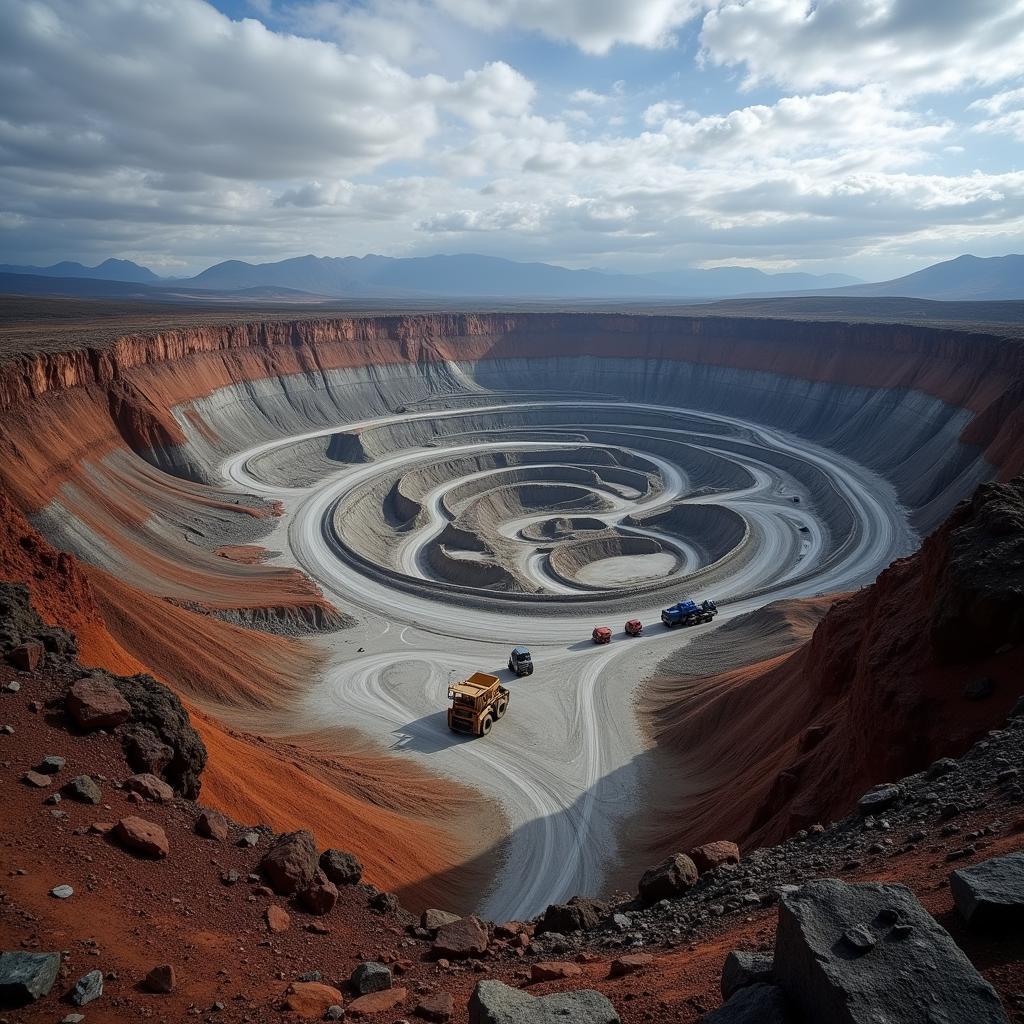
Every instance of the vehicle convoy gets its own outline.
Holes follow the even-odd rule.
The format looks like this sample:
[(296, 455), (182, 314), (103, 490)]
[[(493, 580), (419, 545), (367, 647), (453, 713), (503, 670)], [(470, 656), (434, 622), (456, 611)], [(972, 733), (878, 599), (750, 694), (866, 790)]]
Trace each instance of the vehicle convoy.
[(611, 631), (610, 627), (604, 626), (594, 627), (592, 634), (592, 639), (595, 644), (606, 644), (610, 642), (611, 638)]
[(498, 677), (487, 673), (475, 672), (467, 680), (449, 685), (448, 698), (452, 703), (447, 714), (448, 727), (453, 731), (477, 736), (488, 735), (495, 721), (503, 717), (507, 709), (510, 696), (509, 690), (502, 686)]
[(643, 623), (637, 619), (626, 621), (625, 628), (625, 632), (630, 636), (640, 636), (643, 631)]
[(514, 672), (517, 676), (532, 675), (534, 668), (531, 653), (526, 647), (520, 646), (516, 646), (512, 650), (508, 660), (508, 667), (509, 671)]
[(684, 600), (661, 611), (661, 620), (667, 628), (672, 628), (678, 626), (690, 626), (700, 623), (710, 622), (717, 613), (717, 606), (713, 600), (704, 600), (698, 605), (694, 600)]

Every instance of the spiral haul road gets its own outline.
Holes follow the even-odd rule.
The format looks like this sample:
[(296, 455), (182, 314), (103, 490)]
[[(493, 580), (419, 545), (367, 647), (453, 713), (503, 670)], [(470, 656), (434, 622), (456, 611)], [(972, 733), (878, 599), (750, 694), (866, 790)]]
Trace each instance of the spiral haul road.
[[(615, 860), (617, 828), (643, 803), (636, 760), (646, 747), (633, 713), (635, 689), (660, 660), (715, 625), (774, 600), (851, 589), (872, 580), (892, 559), (913, 550), (916, 539), (888, 483), (855, 462), (783, 432), (724, 416), (623, 400), (526, 400), (485, 391), (474, 384), (446, 408), (419, 408), (264, 443), (232, 456), (221, 468), (230, 486), (283, 502), (285, 513), (268, 544), (316, 580), (328, 598), (359, 621), (355, 629), (327, 636), (329, 668), (309, 692), (304, 710), (312, 724), (353, 726), (396, 753), (477, 788), (497, 801), (505, 816), (504, 866), (478, 910), (495, 921), (525, 917), (576, 893), (599, 893)], [(512, 691), (509, 712), (487, 738), (467, 739), (446, 730), (447, 684), (478, 670), (499, 674)], [(328, 461), (316, 482), (288, 488), (260, 473), (265, 457), (311, 438), (338, 445), (350, 461)], [(714, 597), (721, 611), (714, 624), (669, 631), (659, 621), (659, 609), (686, 597)], [(537, 671), (517, 680), (503, 668), (514, 643), (531, 647)], [(592, 627), (608, 624), (614, 639), (606, 648), (589, 643)], [(629, 639), (621, 630), (627, 617), (644, 621), (644, 635)]]

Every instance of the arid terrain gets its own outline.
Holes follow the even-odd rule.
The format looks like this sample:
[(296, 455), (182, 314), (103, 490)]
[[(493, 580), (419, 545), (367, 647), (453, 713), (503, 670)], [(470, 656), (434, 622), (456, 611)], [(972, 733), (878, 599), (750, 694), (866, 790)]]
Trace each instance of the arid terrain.
[[(0, 848), (2, 949), (67, 950), (54, 992), (10, 1020), (60, 1020), (57, 1002), (93, 966), (108, 976), (85, 1018), (274, 1020), (284, 1011), (315, 1017), (344, 1004), (349, 1016), (464, 1020), (475, 983), (492, 977), (535, 994), (598, 989), (624, 1021), (699, 1020), (723, 1002), (718, 982), (729, 950), (770, 950), (798, 886), (821, 878), (906, 884), (991, 986), (978, 989), (992, 1021), (1024, 1014), (1019, 941), (963, 922), (954, 910), (948, 873), (1022, 848), (1020, 762), (1024, 552), (1024, 370), (1018, 303), (941, 303), (896, 299), (763, 299), (629, 312), (511, 308), (491, 311), (192, 308), (11, 296), (0, 301), (0, 580), (25, 587), (4, 592), (0, 741), (9, 816)], [(447, 729), (448, 687), (478, 671), (494, 674), (509, 691), (507, 712), (484, 738), (462, 737)], [(84, 724), (72, 692), (84, 675), (127, 711), (94, 728)], [(689, 597), (716, 602), (715, 617), (678, 631), (662, 625), (661, 610)], [(391, 966), (389, 985), (362, 1007), (348, 977), (363, 960)], [(648, 867), (686, 853), (693, 877), (636, 888)], [(319, 851), (332, 849), (359, 860), (358, 878), (314, 876)], [(167, 849), (145, 847), (117, 822), (138, 816), (162, 830)], [(157, 994), (143, 978), (162, 963), (175, 966), (174, 992)], [(529, 646), (536, 671), (519, 678), (506, 665), (512, 646)], [(62, 787), (87, 775), (103, 795), (86, 803)], [(285, 875), (264, 859), (297, 834)], [(777, 945), (775, 979), (792, 1001), (785, 948)], [(876, 813), (859, 799), (885, 785), (895, 791)], [(205, 836), (202, 808), (223, 816), (224, 832)], [(961, 767), (931, 775), (935, 762), (959, 758)], [(597, 626), (612, 628), (608, 645), (591, 641)], [(462, 922), (420, 916), (439, 907)]]

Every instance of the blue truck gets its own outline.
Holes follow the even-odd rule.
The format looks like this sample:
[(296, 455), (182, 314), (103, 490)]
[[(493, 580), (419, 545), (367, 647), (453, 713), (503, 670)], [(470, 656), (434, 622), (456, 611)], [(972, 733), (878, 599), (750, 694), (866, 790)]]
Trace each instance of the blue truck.
[(705, 600), (698, 604), (692, 600), (685, 600), (662, 610), (661, 615), (661, 620), (667, 628), (672, 628), (678, 626), (690, 626), (700, 623), (710, 622), (717, 613), (717, 607), (714, 601)]

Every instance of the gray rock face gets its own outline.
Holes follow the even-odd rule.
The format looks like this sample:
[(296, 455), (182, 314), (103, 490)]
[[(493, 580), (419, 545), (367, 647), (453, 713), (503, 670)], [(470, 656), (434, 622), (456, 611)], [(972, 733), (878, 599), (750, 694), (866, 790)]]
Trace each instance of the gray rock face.
[(47, 995), (52, 988), (58, 974), (61, 963), (61, 953), (38, 953), (21, 951), (0, 952), (0, 1007), (18, 1007), (27, 1005)]
[(702, 1018), (701, 1024), (795, 1024), (795, 1019), (789, 1008), (789, 1004), (783, 992), (778, 986), (764, 983), (756, 983), (742, 988), (729, 998), (725, 1005)]
[(352, 973), (350, 980), (353, 989), (361, 995), (386, 990), (392, 988), (392, 974), (389, 968), (378, 962), (365, 962), (358, 965)]
[(84, 1006), (100, 997), (103, 992), (103, 973), (99, 970), (93, 970), (88, 973), (78, 980), (72, 992), (70, 998), (75, 1005)]
[(477, 984), (469, 1003), (469, 1024), (620, 1024), (620, 1020), (612, 1004), (604, 995), (592, 990), (582, 990), (537, 997), (494, 980), (486, 980)]
[(951, 873), (949, 882), (958, 912), (972, 926), (987, 929), (1008, 928), (1024, 924), (1024, 852), (1017, 852), (1006, 856), (991, 859), (971, 867), (959, 869)]
[(723, 969), (721, 981), (722, 998), (727, 1000), (740, 989), (758, 983), (767, 983), (772, 980), (773, 960), (771, 954), (749, 952), (734, 950), (728, 954)]
[(691, 857), (681, 853), (677, 853), (644, 873), (639, 882), (638, 890), (641, 900), (646, 903), (654, 903), (664, 899), (671, 899), (681, 895), (696, 884), (699, 872)]
[[(886, 884), (847, 885), (835, 879), (820, 879), (801, 886), (796, 892), (781, 894), (773, 975), (804, 1019), (835, 1024), (876, 1024), (880, 1021), (897, 1021), (902, 1024), (1008, 1024), (997, 995), (953, 941), (947, 932), (926, 912), (906, 886)], [(850, 943), (846, 937), (852, 932), (871, 934), (873, 944)]]

